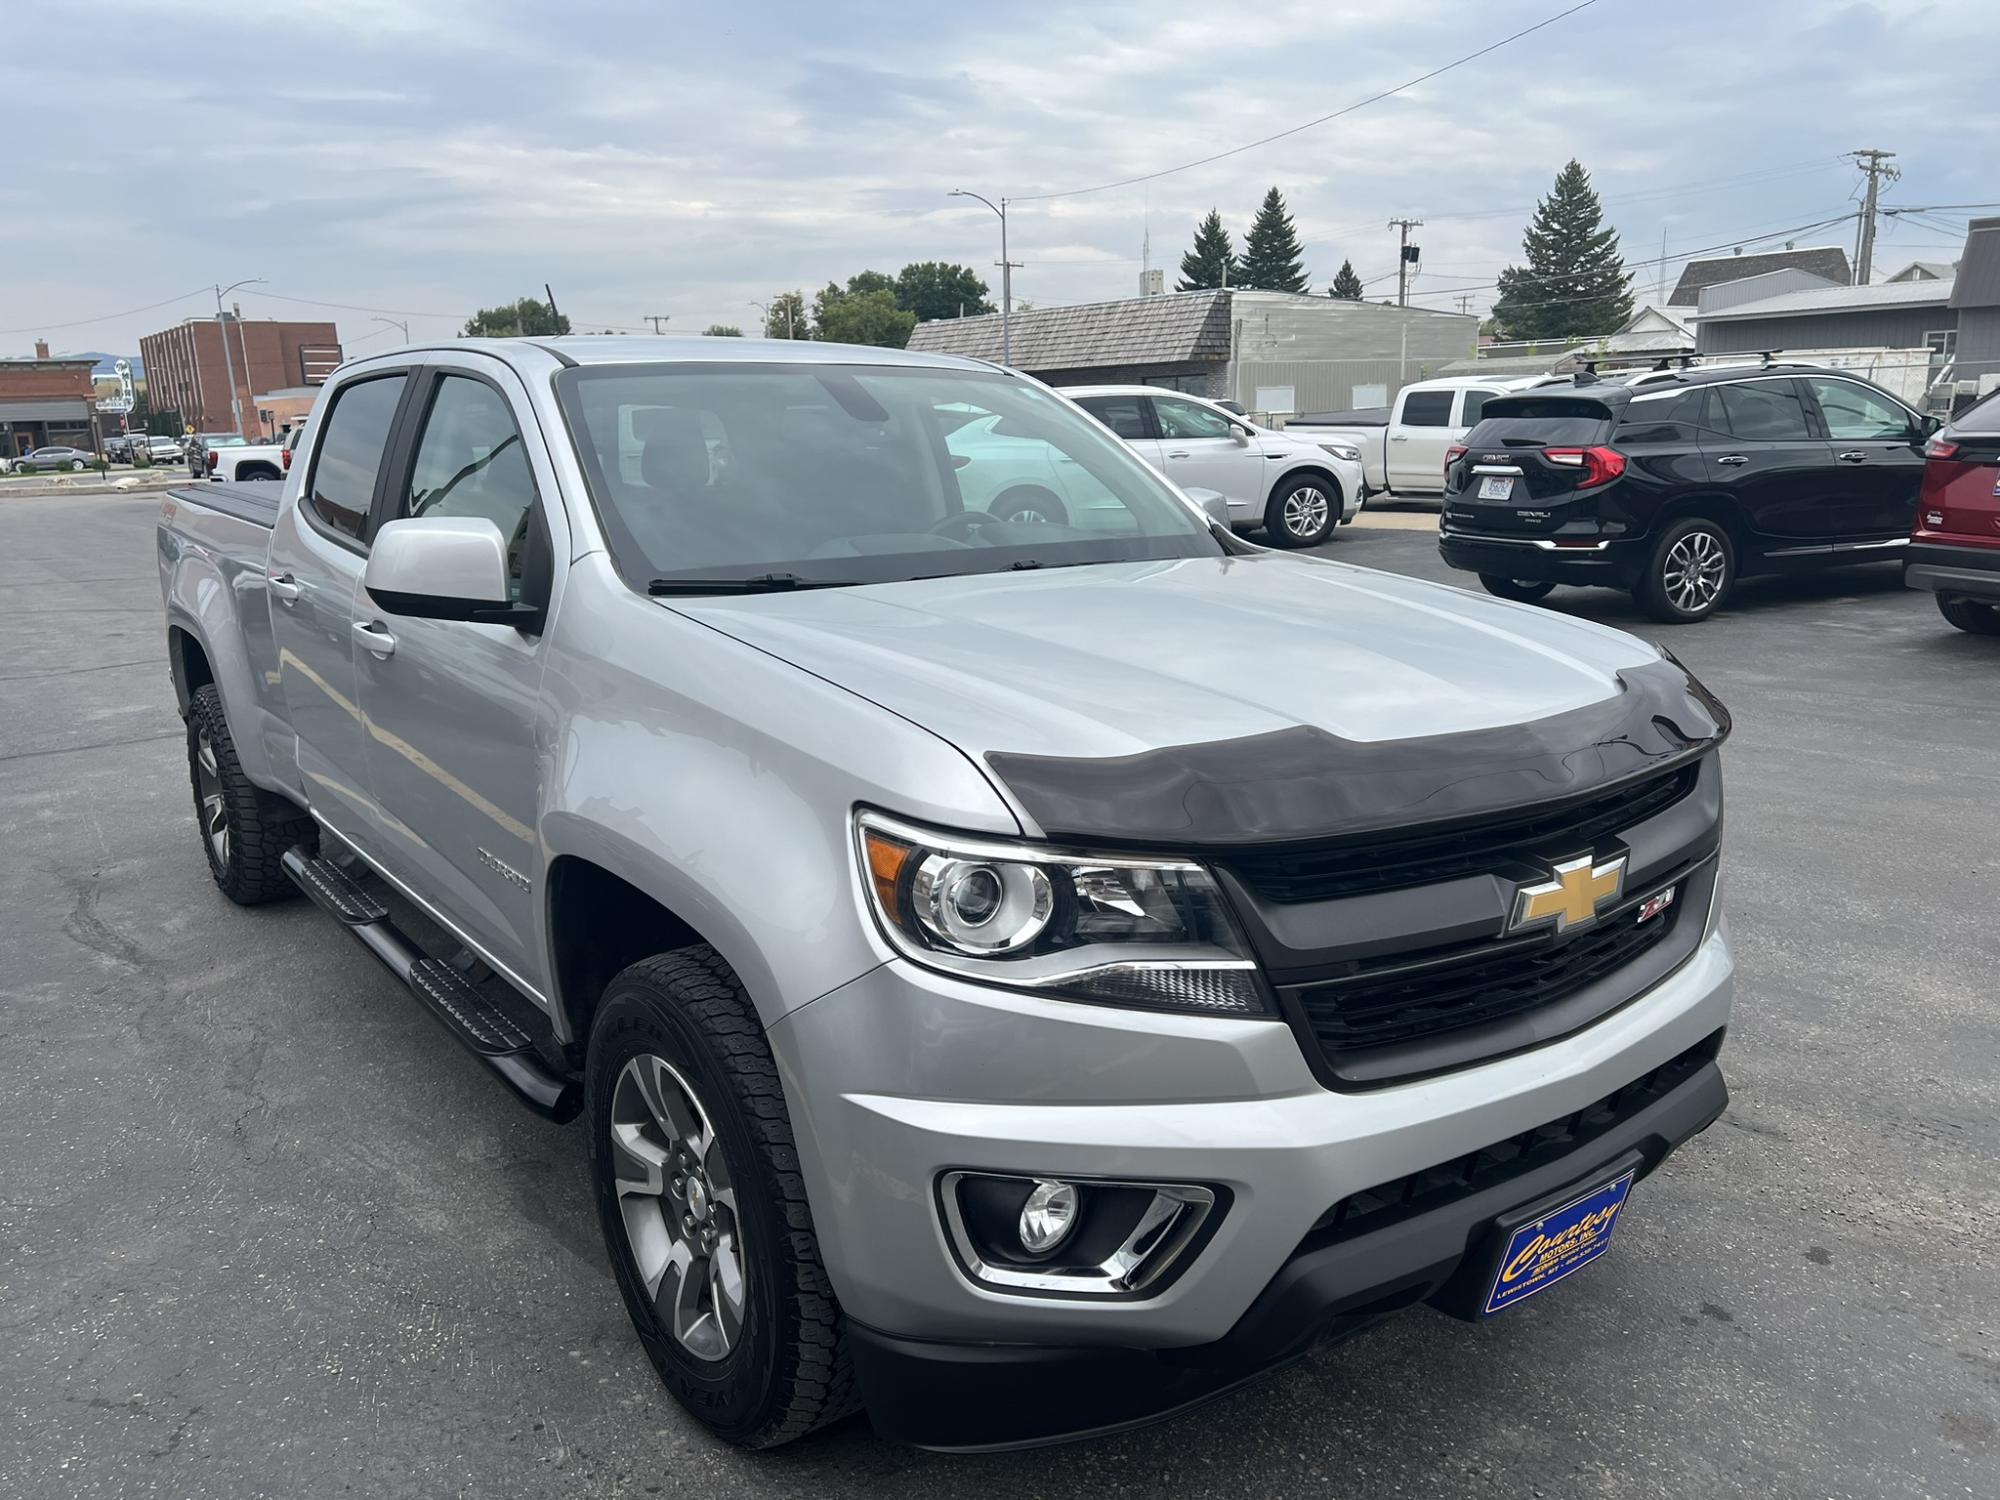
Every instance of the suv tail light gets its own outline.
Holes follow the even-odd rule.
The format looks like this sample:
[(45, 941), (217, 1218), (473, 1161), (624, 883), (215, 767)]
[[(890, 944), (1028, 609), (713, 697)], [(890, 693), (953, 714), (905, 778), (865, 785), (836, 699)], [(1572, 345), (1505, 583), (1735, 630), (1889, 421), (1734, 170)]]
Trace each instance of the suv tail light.
[(1951, 459), (1957, 454), (1959, 446), (1958, 442), (1939, 436), (1933, 436), (1926, 444), (1924, 451), (1926, 458)]
[(1544, 448), (1541, 456), (1549, 462), (1583, 470), (1575, 488), (1581, 490), (1603, 485), (1620, 476), (1626, 468), (1626, 456), (1615, 449), (1601, 446), (1583, 448)]
[(1447, 469), (1460, 458), (1466, 454), (1468, 450), (1465, 444), (1454, 444), (1447, 448), (1444, 459), (1444, 464)]

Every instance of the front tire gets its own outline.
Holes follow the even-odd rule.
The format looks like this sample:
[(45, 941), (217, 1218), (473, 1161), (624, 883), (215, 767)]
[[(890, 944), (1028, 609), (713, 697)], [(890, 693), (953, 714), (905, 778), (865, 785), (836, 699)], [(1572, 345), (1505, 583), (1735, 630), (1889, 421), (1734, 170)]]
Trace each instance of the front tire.
[(996, 496), (989, 507), (989, 513), (997, 520), (1010, 523), (1067, 525), (1069, 520), (1067, 508), (1055, 494), (1039, 485), (1016, 485)]
[(819, 1254), (782, 1088), (765, 1034), (733, 970), (713, 949), (699, 945), (635, 963), (612, 979), (592, 1025), (586, 1076), (593, 1181), (605, 1240), (630, 1317), (662, 1381), (686, 1409), (725, 1441), (756, 1449), (790, 1442), (857, 1409), (859, 1396), (843, 1344), (843, 1319)]
[(1543, 582), (1513, 579), (1498, 575), (1481, 573), (1478, 579), (1486, 592), (1497, 597), (1523, 603), (1535, 603), (1547, 597), (1556, 585), (1552, 582)]
[(1981, 636), (2000, 636), (2000, 607), (1964, 598), (1952, 598), (1941, 594), (1936, 596), (1939, 610), (1944, 619), (1958, 630)]
[(83, 472), (87, 466), (83, 460), (78, 459), (70, 462), (69, 466), (72, 472)]
[(1665, 623), (1694, 623), (1707, 618), (1719, 609), (1732, 593), (1737, 576), (1734, 546), (1724, 526), (1704, 517), (1691, 517), (1670, 525), (1656, 542), (1635, 591), (1635, 599), (1652, 617)]
[(1268, 504), (1265, 519), (1267, 537), (1273, 545), (1285, 548), (1302, 548), (1318, 545), (1329, 538), (1339, 522), (1342, 504), (1336, 485), (1308, 475), (1284, 480), (1274, 492)]
[(186, 719), (188, 756), (197, 820), (212, 878), (229, 899), (241, 905), (257, 905), (292, 897), (299, 891), (282, 869), (282, 856), (293, 844), (317, 851), (317, 827), (312, 818), (281, 797), (254, 786), (242, 772), (216, 688), (211, 683), (192, 694)]

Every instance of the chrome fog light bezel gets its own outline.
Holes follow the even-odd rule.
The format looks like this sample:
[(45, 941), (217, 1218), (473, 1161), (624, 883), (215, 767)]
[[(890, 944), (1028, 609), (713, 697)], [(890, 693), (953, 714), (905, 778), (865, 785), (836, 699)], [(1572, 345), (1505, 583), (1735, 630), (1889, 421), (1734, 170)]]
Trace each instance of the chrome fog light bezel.
[[(968, 1281), (984, 1290), (1032, 1297), (1089, 1300), (1136, 1300), (1158, 1294), (1184, 1271), (1211, 1237), (1229, 1200), (1227, 1190), (1205, 1184), (1162, 1182), (1033, 1173), (951, 1170), (938, 1178), (938, 1208), (957, 1269)], [(1024, 1183), (1059, 1183), (1079, 1190), (1080, 1206), (1068, 1229), (1034, 1265), (1001, 1266), (979, 1252), (962, 1210), (959, 1188), (968, 1178)], [(1152, 1197), (1133, 1228), (1110, 1254), (1090, 1264), (1064, 1264), (1061, 1257), (1062, 1246), (1073, 1243), (1089, 1210), (1089, 1188), (1151, 1191)]]

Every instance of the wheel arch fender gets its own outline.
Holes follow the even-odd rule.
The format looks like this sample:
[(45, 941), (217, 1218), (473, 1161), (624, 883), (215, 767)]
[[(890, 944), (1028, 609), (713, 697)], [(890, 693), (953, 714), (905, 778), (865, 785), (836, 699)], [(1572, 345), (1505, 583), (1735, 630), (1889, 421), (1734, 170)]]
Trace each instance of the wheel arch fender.
[(1279, 477), (1268, 489), (1265, 502), (1265, 510), (1280, 497), (1286, 486), (1294, 484), (1301, 479), (1311, 478), (1327, 486), (1333, 498), (1336, 522), (1346, 499), (1345, 491), (1338, 477), (1327, 468), (1310, 461), (1294, 463), (1282, 471)]
[(267, 751), (256, 678), (236, 615), (237, 598), (213, 563), (191, 552), (181, 559), (171, 578), (166, 605), (168, 659), (178, 712), (185, 718), (193, 692), (212, 684), (216, 689), (235, 744), (239, 764), (247, 779), (266, 789), (278, 789)]
[(1675, 497), (1663, 506), (1649, 531), (1655, 540), (1669, 527), (1685, 519), (1700, 518), (1714, 521), (1725, 530), (1736, 553), (1736, 562), (1740, 572), (1754, 537), (1746, 516), (1735, 499), (1718, 491), (1696, 490)]

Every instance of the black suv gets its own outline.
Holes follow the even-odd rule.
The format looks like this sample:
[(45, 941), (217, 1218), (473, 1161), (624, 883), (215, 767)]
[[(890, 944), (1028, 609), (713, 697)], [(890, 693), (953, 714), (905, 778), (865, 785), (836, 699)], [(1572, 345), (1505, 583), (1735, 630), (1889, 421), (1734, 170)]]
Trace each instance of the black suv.
[(1575, 383), (1489, 399), (1479, 424), (1447, 455), (1439, 550), (1449, 566), (1476, 573), (1487, 591), (1512, 600), (1539, 601), (1558, 583), (1629, 588), (1648, 612), (1667, 623), (1701, 620), (1721, 606), (1740, 575), (1895, 558), (1908, 543), (1923, 466), (1923, 444), (1935, 424), (1866, 379), (1814, 366), (1772, 364), (1648, 373), (1629, 382), (1580, 375)]

